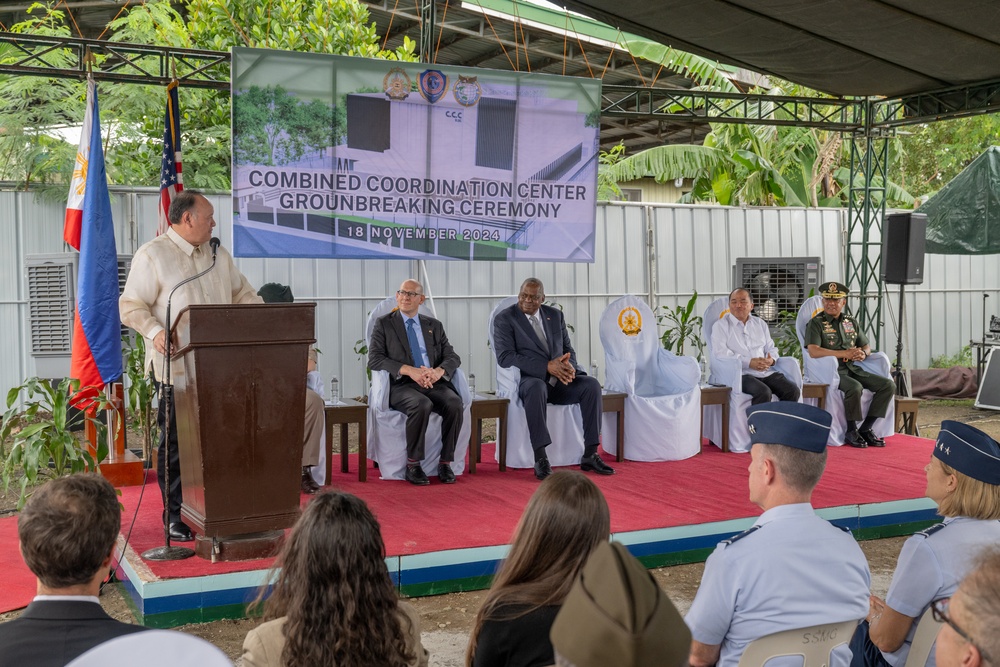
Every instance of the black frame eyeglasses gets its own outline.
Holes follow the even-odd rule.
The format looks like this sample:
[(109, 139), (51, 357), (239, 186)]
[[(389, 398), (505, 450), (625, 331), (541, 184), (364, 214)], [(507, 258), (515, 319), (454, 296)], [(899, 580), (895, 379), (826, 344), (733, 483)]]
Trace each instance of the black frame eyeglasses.
[(932, 601), (931, 608), (932, 616), (936, 622), (949, 625), (953, 630), (967, 642), (978, 650), (984, 660), (990, 661), (989, 657), (976, 641), (974, 641), (968, 633), (957, 625), (954, 621), (948, 614), (950, 598), (946, 598)]
[(397, 295), (412, 298), (416, 298), (422, 296), (422, 294), (416, 292), (401, 290), (397, 290), (396, 293)]

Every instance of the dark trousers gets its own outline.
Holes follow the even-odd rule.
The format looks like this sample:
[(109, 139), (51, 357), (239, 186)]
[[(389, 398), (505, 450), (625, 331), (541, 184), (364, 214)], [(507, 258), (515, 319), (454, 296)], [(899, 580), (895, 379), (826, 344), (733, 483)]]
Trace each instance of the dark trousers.
[(581, 408), (585, 446), (595, 448), (600, 440), (600, 422), (602, 411), (601, 385), (597, 379), (584, 375), (577, 375), (571, 384), (565, 385), (557, 381), (554, 386), (538, 378), (522, 376), (519, 387), (519, 395), (525, 411), (531, 445), (534, 450), (546, 447), (552, 442), (546, 423), (548, 403), (563, 405), (579, 404)]
[[(165, 425), (166, 421), (166, 402), (161, 392), (157, 415), (157, 423), (159, 430), (159, 441), (157, 453), (157, 477), (162, 499), (165, 485), (166, 461), (169, 466), (170, 487), (167, 493), (167, 521), (172, 522), (181, 521), (181, 514), (182, 492), (176, 416), (176, 403), (172, 404), (170, 419), (170, 452), (168, 457), (165, 437), (166, 433)], [(159, 393), (162, 387), (162, 383), (156, 383), (156, 388)]]
[(462, 425), (464, 409), (461, 398), (450, 383), (442, 380), (430, 388), (426, 389), (411, 381), (395, 383), (390, 387), (389, 402), (391, 408), (404, 413), (407, 417), (406, 424), (407, 459), (421, 461), (425, 458), (425, 443), (427, 426), (432, 413), (440, 414), (442, 421), (442, 449), (440, 461), (445, 462), (453, 462), (458, 435)]
[(839, 388), (843, 394), (846, 419), (850, 421), (861, 421), (865, 416), (862, 412), (862, 389), (867, 389), (874, 394), (868, 410), (868, 416), (879, 418), (886, 416), (889, 404), (895, 392), (895, 384), (892, 379), (869, 373), (854, 364), (846, 364), (840, 363), (838, 371), (840, 379)]
[(779, 372), (775, 372), (765, 377), (759, 377), (748, 375), (742, 375), (742, 391), (752, 396), (751, 405), (755, 405), (772, 401), (772, 396), (777, 396), (780, 401), (797, 401), (800, 394), (798, 387)]
[(863, 621), (858, 626), (849, 644), (852, 654), (852, 660), (849, 667), (891, 667), (880, 650), (874, 645), (870, 638), (868, 621)]

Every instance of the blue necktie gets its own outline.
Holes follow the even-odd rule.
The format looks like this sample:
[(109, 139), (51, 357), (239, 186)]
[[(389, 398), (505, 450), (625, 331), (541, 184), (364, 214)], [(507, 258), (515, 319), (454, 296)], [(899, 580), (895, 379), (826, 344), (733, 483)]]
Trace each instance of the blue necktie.
[(414, 362), (414, 367), (419, 367), (423, 366), (423, 357), (414, 326), (414, 320), (410, 318), (407, 322), (407, 336)]

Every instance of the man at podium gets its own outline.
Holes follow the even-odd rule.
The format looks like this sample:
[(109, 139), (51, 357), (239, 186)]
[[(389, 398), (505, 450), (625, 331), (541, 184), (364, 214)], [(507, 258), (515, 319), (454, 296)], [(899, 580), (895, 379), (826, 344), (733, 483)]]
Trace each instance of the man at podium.
[[(142, 245), (133, 256), (130, 272), (119, 303), (122, 323), (138, 332), (145, 340), (145, 369), (152, 368), (158, 390), (165, 375), (166, 312), (169, 293), (181, 282), (214, 266), (207, 274), (182, 286), (173, 294), (171, 313), (173, 319), (186, 307), (193, 304), (239, 304), (263, 302), (249, 282), (236, 267), (229, 252), (223, 247), (214, 254), (209, 244), (214, 226), (214, 206), (196, 190), (185, 190), (176, 195), (168, 211), (170, 226), (167, 232)], [(171, 539), (177, 541), (192, 541), (191, 529), (181, 519), (182, 492), (175, 409), (171, 412), (170, 435), (170, 483), (164, 517)], [(165, 404), (160, 400), (157, 419), (160, 432), (157, 473), (161, 494), (164, 490), (164, 462), (168, 460), (165, 438)], [(176, 377), (184, 371), (182, 365), (175, 359), (171, 368), (171, 376)], [(177, 344), (174, 336), (172, 346)]]

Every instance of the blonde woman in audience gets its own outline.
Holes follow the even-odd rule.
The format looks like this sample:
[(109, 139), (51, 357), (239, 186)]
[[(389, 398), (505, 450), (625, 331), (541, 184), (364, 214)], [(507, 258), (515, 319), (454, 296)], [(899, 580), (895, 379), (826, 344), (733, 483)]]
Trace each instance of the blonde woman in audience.
[(361, 499), (346, 493), (331, 492), (318, 495), (308, 505), (286, 541), (274, 565), (277, 576), (270, 596), (265, 602), (266, 586), (262, 588), (251, 609), (263, 606), (265, 623), (247, 633), (243, 647), (243, 666), (248, 667), (391, 667), (427, 666), (428, 656), (420, 641), (419, 615), (410, 605), (399, 600), (385, 564), (385, 549), (379, 525), (367, 506)]
[(531, 667), (553, 665), (554, 658), (549, 632), (555, 617), (578, 575), (593, 550), (610, 537), (609, 510), (604, 496), (594, 483), (580, 472), (560, 471), (546, 478), (531, 498), (515, 530), (510, 553), (500, 567), (484, 602), (476, 617), (466, 656), (466, 665), (470, 667)]
[[(853, 655), (852, 667), (904, 667), (919, 619), (933, 603), (951, 597), (970, 568), (973, 558), (983, 547), (1000, 543), (1000, 445), (988, 435), (975, 428), (956, 421), (943, 421), (930, 461), (925, 468), (927, 479), (926, 496), (934, 500), (944, 521), (909, 538), (904, 544), (885, 600), (871, 596), (869, 617), (858, 628), (851, 643)], [(926, 662), (926, 667), (935, 667), (933, 651)]]

